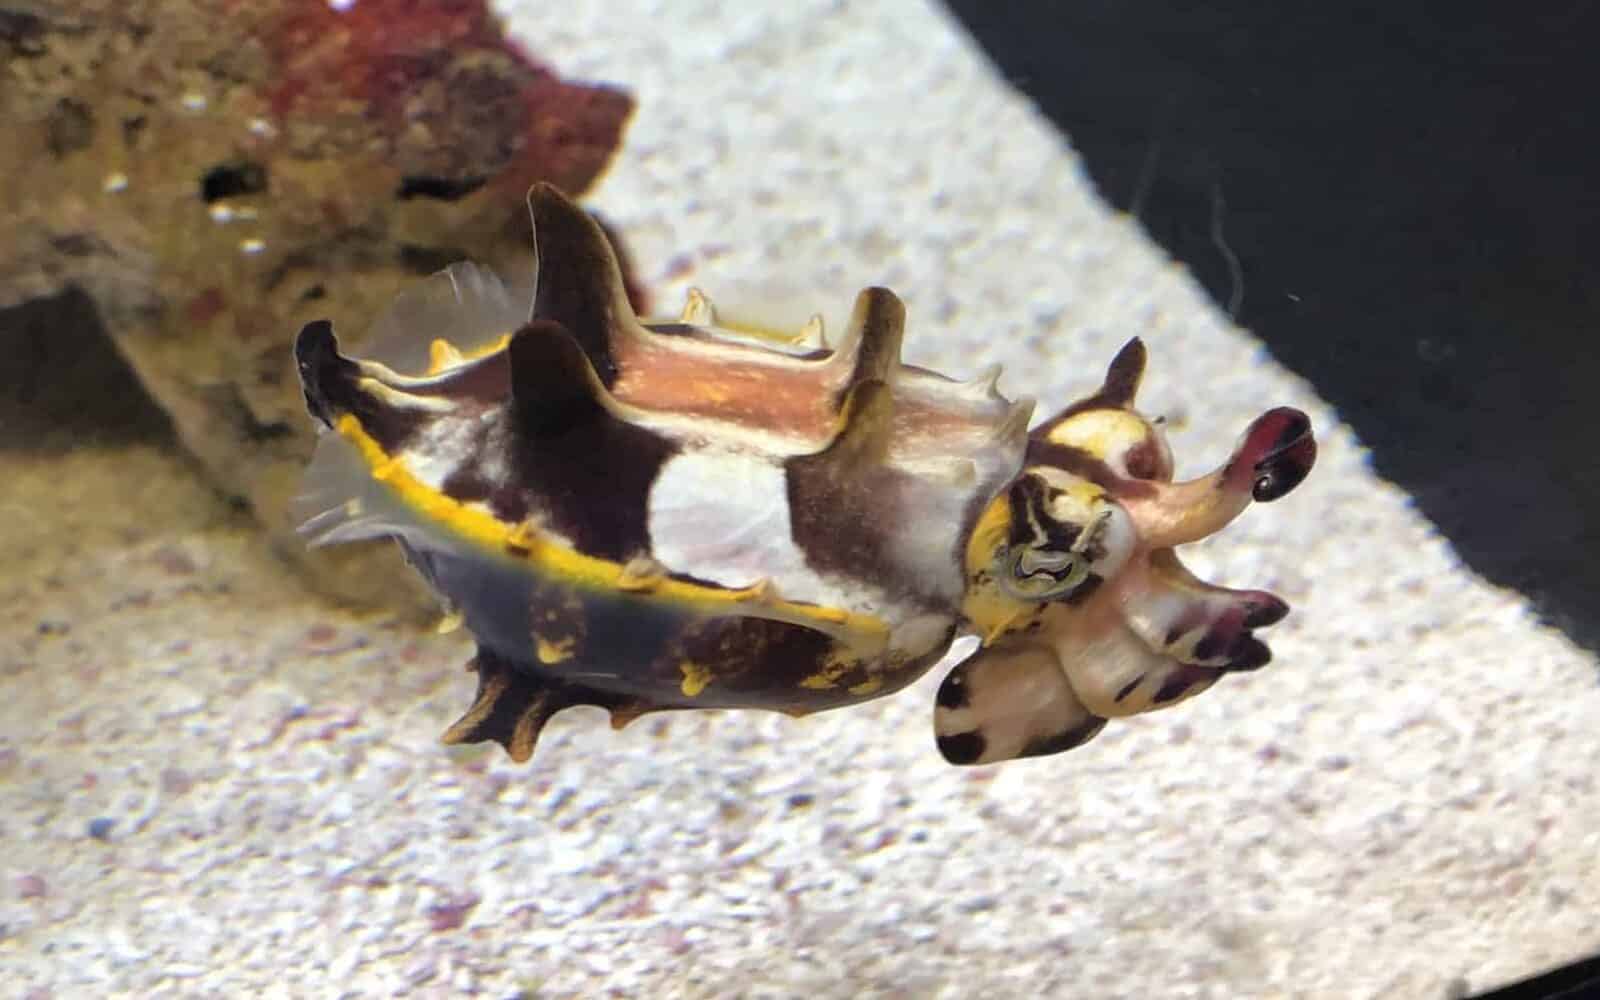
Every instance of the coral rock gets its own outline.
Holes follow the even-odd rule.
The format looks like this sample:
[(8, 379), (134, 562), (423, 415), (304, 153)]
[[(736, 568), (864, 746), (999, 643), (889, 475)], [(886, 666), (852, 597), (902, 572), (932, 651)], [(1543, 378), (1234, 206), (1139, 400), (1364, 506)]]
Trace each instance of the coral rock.
[[(285, 509), (313, 436), (301, 410), (285, 339), (313, 315), (345, 318), (352, 327), (415, 277), (469, 256), (515, 272), (528, 249), (524, 191), (541, 179), (577, 195), (592, 184), (615, 152), (633, 104), (617, 89), (563, 82), (508, 41), (483, 0), (391, 0), (338, 5), (322, 0), (91, 0), (44, 4), (0, 2), (0, 225), (0, 311), (76, 288), (91, 297), (104, 329), (220, 487), (247, 500), (275, 533), (287, 528)], [(357, 597), (367, 570), (331, 574), (336, 589)]]

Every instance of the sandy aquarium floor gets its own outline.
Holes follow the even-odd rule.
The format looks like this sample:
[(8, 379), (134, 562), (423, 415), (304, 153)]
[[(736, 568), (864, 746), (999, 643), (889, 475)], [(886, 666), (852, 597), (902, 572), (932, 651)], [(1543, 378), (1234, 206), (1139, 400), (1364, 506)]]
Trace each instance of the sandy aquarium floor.
[(1600, 948), (1600, 792), (1594, 779), (1600, 699), (1595, 660), (1532, 621), (1521, 601), (1469, 577), (1400, 493), (1380, 482), (1312, 388), (1271, 365), (1131, 225), (1098, 205), (1069, 149), (986, 66), (936, 9), (919, 3), (525, 3), (506, 4), (519, 35), (566, 74), (624, 83), (641, 104), (622, 158), (595, 201), (620, 227), (664, 302), (693, 282), (737, 302), (792, 302), (841, 314), (860, 285), (887, 283), (909, 302), (909, 359), (964, 374), (1006, 361), (1004, 389), (1059, 405), (1092, 385), (1116, 346), (1137, 333), (1152, 350), (1144, 408), (1170, 416), (1179, 461), (1190, 473), (1222, 458), (1252, 415), (1282, 403), (1311, 412), (1324, 447), (1314, 476), (1286, 501), (1257, 509), (1189, 557), (1204, 577), (1280, 592), (1296, 610), (1272, 635), (1276, 663), (1175, 709), (1116, 726), (1073, 754), (969, 771), (943, 765), (929, 731), (935, 674), (895, 699), (802, 721), (751, 714), (685, 714), (612, 733), (598, 712), (572, 711), (553, 724), (529, 767), (436, 740), (471, 698), (465, 639), (335, 610), (307, 594), (238, 515), (205, 489), (160, 422), (134, 404), (108, 424), (47, 393), (0, 412), (0, 992), (7, 996), (1312, 997), (1440, 997), (1484, 988)]

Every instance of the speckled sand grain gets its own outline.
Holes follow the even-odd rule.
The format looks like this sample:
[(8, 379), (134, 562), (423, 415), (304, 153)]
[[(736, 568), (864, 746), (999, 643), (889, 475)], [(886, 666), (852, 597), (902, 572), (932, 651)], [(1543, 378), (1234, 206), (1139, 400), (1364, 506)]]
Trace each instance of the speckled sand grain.
[(1220, 459), (1254, 413), (1285, 402), (1312, 413), (1324, 447), (1308, 484), (1189, 555), (1204, 576), (1278, 591), (1296, 610), (1271, 636), (1278, 662), (1176, 709), (1117, 726), (1074, 754), (973, 771), (946, 768), (933, 748), (928, 722), (937, 673), (896, 699), (803, 721), (749, 714), (682, 715), (612, 734), (597, 711), (563, 715), (526, 768), (481, 751), (446, 752), (435, 739), (471, 697), (464, 641), (334, 612), (303, 592), (242, 520), (213, 499), (159, 431), (49, 448), (0, 428), (0, 845), (0, 992), (8, 996), (763, 996), (1425, 997), (1482, 988), (1600, 948), (1600, 795), (1593, 778), (1600, 704), (1595, 661), (1532, 621), (1522, 602), (1469, 576), (1399, 492), (1373, 478), (1357, 445), (1307, 386), (1269, 364), (1132, 225), (1099, 205), (1069, 150), (933, 8), (917, 3), (510, 3), (518, 32), (566, 73), (625, 83), (641, 105), (622, 158), (595, 201), (626, 233), (646, 276), (670, 304), (690, 281), (741, 300), (788, 299), (844, 311), (857, 286), (884, 282), (909, 302), (911, 359), (965, 373), (1005, 360), (1005, 389), (1059, 404), (1092, 385), (1117, 344), (1138, 333), (1153, 353), (1144, 407), (1174, 417), (1174, 445), (1188, 472)]

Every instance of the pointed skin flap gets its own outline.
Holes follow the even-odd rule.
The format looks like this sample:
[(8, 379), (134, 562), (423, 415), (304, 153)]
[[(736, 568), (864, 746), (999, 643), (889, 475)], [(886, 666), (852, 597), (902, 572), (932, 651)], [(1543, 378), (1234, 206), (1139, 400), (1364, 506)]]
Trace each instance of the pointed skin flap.
[(529, 322), (512, 337), (509, 347), (511, 395), (520, 428), (527, 433), (538, 435), (553, 433), (606, 416), (605, 392), (587, 355), (564, 326), (553, 321), (540, 319)]
[(306, 324), (297, 336), (294, 351), (297, 368), (308, 410), (315, 419), (326, 426), (330, 426), (339, 414), (349, 410), (353, 391), (352, 382), (358, 374), (357, 366), (339, 353), (338, 341), (330, 321), (320, 320)]
[(899, 366), (906, 316), (905, 304), (892, 292), (882, 287), (868, 287), (858, 294), (849, 323), (835, 362), (842, 367), (847, 365), (849, 373), (844, 383), (846, 390), (861, 383), (872, 380), (890, 382)]
[(592, 217), (552, 185), (540, 183), (529, 190), (528, 203), (534, 226), (539, 278), (531, 317), (555, 321), (565, 327), (583, 350), (603, 385), (609, 387), (617, 375), (613, 338), (637, 325), (615, 252), (603, 229)]
[(1136, 336), (1121, 348), (1108, 367), (1107, 374), (1097, 395), (1101, 405), (1127, 409), (1133, 406), (1147, 363), (1147, 350), (1142, 340)]

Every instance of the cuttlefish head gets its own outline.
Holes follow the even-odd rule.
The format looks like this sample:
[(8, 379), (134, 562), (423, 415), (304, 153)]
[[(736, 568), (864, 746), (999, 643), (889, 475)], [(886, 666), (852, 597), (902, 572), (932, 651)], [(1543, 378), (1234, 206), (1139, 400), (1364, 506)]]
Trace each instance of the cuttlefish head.
[(1137, 338), (1116, 355), (1100, 388), (1031, 432), (1024, 469), (981, 515), (967, 543), (965, 615), (982, 638), (983, 647), (953, 669), (939, 690), (934, 725), (941, 751), (952, 764), (974, 764), (1061, 752), (1088, 741), (1112, 718), (1174, 705), (1209, 687), (1225, 673), (1260, 669), (1272, 654), (1254, 632), (1282, 620), (1289, 607), (1266, 591), (1228, 589), (1199, 580), (1181, 564), (1174, 547), (1216, 533), (1254, 501), (1269, 502), (1287, 494), (1308, 475), (1317, 449), (1306, 414), (1291, 408), (1275, 408), (1253, 420), (1230, 457), (1208, 476), (1174, 483), (1172, 454), (1158, 425), (1132, 408), (1147, 356)]

